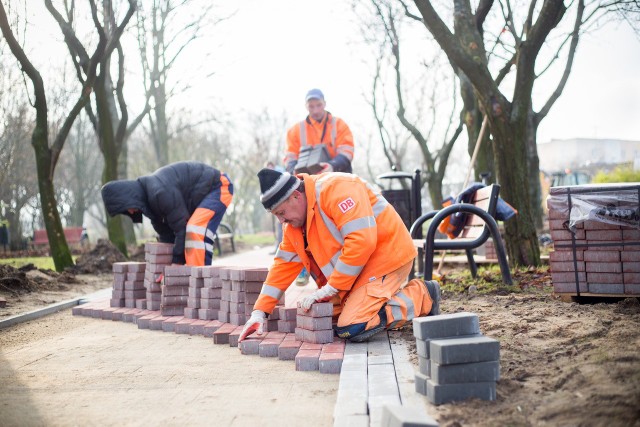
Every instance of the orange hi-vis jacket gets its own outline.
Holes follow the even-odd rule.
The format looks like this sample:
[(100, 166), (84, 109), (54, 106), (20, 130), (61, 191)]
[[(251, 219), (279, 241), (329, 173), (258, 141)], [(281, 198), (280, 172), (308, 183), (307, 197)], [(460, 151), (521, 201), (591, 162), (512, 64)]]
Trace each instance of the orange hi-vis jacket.
[(341, 154), (345, 156), (351, 162), (353, 161), (354, 151), (354, 142), (352, 133), (348, 126), (342, 119), (335, 117), (327, 111), (324, 118), (320, 123), (309, 117), (290, 128), (287, 134), (287, 148), (284, 160), (285, 165), (291, 161), (298, 159), (301, 148), (307, 145), (312, 146), (324, 143), (332, 159)]
[(305, 251), (303, 230), (286, 224), (282, 240), (254, 308), (270, 314), (284, 293), (304, 267), (310, 272), (320, 287), (329, 283), (343, 295), (369, 282), (385, 275), (412, 261), (418, 255), (409, 233), (395, 209), (364, 180), (355, 175), (340, 173), (326, 173), (317, 175), (298, 174), (304, 181), (305, 194), (307, 201), (307, 215), (305, 229), (308, 245)]

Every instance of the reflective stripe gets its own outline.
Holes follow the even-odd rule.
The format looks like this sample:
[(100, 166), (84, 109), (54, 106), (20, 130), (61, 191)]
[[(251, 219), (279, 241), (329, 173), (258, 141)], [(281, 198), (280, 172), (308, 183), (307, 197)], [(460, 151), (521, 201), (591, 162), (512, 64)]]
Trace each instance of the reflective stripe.
[(208, 228), (205, 234), (205, 238), (206, 237), (212, 240), (212, 241), (215, 240), (215, 234), (209, 229)]
[(300, 144), (301, 148), (307, 145), (307, 141), (306, 130), (305, 121), (301, 121), (299, 125), (300, 127)]
[(301, 263), (301, 260), (297, 254), (298, 253), (285, 251), (279, 248), (278, 249), (274, 257), (279, 258), (287, 262), (294, 262)]
[(328, 264), (324, 266), (320, 267), (321, 270), (325, 276), (325, 277), (329, 277), (333, 272), (334, 270), (334, 266), (336, 265), (341, 254), (341, 250), (338, 250), (332, 257)]
[(351, 276), (358, 276), (364, 267), (365, 266), (352, 266), (345, 263), (340, 260), (339, 259), (337, 263), (335, 266), (335, 270), (343, 274)]
[(396, 295), (396, 296), (400, 298), (405, 302), (407, 309), (407, 321), (411, 321), (414, 317), (414, 312), (415, 310), (413, 302), (409, 297), (402, 292), (401, 292)]
[(186, 240), (185, 243), (185, 248), (204, 249), (206, 249), (205, 243), (203, 241), (191, 240)]
[(205, 251), (211, 253), (213, 253), (213, 248), (214, 250), (213, 244), (207, 243), (205, 243)]
[(400, 306), (400, 304), (392, 299), (387, 302), (387, 305), (391, 306), (392, 316), (394, 320), (388, 327), (388, 329), (392, 329), (393, 328), (401, 321), (402, 321), (402, 314)]
[(324, 181), (330, 177), (328, 175), (316, 181), (316, 188), (315, 186), (316, 193), (316, 200), (320, 214), (322, 218), (324, 224), (327, 228), (335, 240), (342, 245), (344, 244), (344, 240), (336, 225), (332, 222), (322, 209), (321, 206), (321, 186), (324, 182)]
[(186, 232), (190, 232), (204, 236), (207, 229), (206, 227), (194, 225), (192, 224), (187, 224), (186, 228)]
[(374, 217), (370, 216), (358, 218), (348, 222), (341, 228), (341, 234), (344, 239), (348, 234), (349, 234), (355, 231), (361, 230), (362, 229), (374, 227), (376, 225)]
[(275, 299), (278, 300), (281, 298), (284, 293), (284, 292), (277, 288), (273, 286), (269, 285), (265, 283), (262, 287), (260, 294), (262, 295), (266, 295)]
[(335, 117), (332, 116), (332, 120), (331, 124), (332, 128), (331, 135), (331, 145), (334, 149), (335, 151), (335, 145), (337, 136), (336, 121)]
[(378, 199), (378, 201), (374, 204), (372, 208), (374, 213), (374, 217), (376, 217), (387, 207), (388, 203), (385, 199), (380, 196)]

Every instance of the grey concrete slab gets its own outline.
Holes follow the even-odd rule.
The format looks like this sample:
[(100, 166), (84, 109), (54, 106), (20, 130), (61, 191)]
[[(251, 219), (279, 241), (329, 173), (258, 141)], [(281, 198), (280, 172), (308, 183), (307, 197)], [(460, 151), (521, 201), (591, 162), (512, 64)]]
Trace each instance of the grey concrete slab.
[(437, 427), (438, 423), (431, 417), (421, 412), (415, 408), (398, 405), (386, 404), (383, 409), (381, 424), (382, 427)]
[(430, 344), (430, 359), (441, 365), (493, 361), (499, 360), (500, 342), (490, 337), (482, 336), (481, 337), (463, 338), (440, 340), (432, 340)]
[(496, 399), (496, 382), (482, 382), (454, 384), (438, 384), (431, 380), (427, 380), (427, 396), (429, 401), (437, 405), (445, 403), (462, 401), (471, 398), (477, 398), (492, 401)]
[(471, 382), (483, 382), (498, 381), (500, 377), (500, 365), (499, 361), (490, 361), (474, 363), (467, 363), (448, 365), (441, 365), (432, 360), (430, 366), (430, 375), (433, 380), (440, 384), (468, 383)]
[(418, 317), (413, 319), (413, 327), (415, 338), (423, 340), (466, 335), (470, 335), (480, 333), (478, 316), (474, 313), (462, 312), (457, 313), (437, 315), (437, 316)]

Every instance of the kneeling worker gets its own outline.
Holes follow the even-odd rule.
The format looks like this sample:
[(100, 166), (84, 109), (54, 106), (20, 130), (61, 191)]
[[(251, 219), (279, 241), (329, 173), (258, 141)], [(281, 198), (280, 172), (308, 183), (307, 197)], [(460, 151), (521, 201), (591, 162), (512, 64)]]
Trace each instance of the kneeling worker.
[(408, 280), (413, 261), (417, 254), (408, 231), (394, 208), (364, 180), (355, 175), (340, 173), (327, 173), (316, 175), (301, 174), (297, 176), (263, 168), (258, 174), (261, 190), (261, 201), (266, 210), (275, 215), (284, 226), (284, 236), (250, 318), (238, 339), (242, 340), (255, 331), (262, 334), (264, 318), (274, 310), (278, 301), (303, 267), (309, 271), (320, 288), (300, 302), (301, 307), (307, 311), (313, 303), (331, 301), (334, 306), (334, 321), (337, 316), (337, 324), (334, 328), (338, 336), (357, 342), (365, 341), (378, 332), (399, 327), (416, 317), (439, 313), (440, 290), (437, 281), (424, 282), (420, 279)]
[(140, 177), (135, 180), (117, 180), (106, 183), (102, 188), (102, 196), (107, 212), (112, 216), (123, 214), (130, 216), (134, 223), (142, 223), (142, 215), (148, 217), (159, 236), (159, 242), (173, 243), (173, 263), (194, 266), (210, 265), (213, 257), (213, 239), (223, 216), (232, 199), (233, 185), (227, 175), (208, 165), (198, 162), (177, 162), (160, 168), (152, 174)]

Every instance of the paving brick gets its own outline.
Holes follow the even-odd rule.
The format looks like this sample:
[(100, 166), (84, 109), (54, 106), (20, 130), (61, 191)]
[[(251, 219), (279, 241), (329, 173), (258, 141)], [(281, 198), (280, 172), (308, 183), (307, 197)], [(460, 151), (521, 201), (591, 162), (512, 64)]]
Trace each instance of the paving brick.
[(241, 334), (244, 327), (245, 326), (238, 326), (230, 333), (229, 334), (229, 343), (230, 347), (238, 347), (238, 341), (239, 337)]
[[(165, 278), (170, 277), (189, 277), (191, 274), (191, 266), (183, 265), (169, 265), (171, 266), (166, 266), (164, 270)], [(188, 285), (188, 278), (187, 280), (186, 279)]]
[(210, 321), (206, 320), (195, 320), (194, 322), (190, 324), (189, 329), (189, 334), (192, 335), (204, 335), (204, 326)]
[(593, 284), (610, 284), (614, 285), (623, 283), (623, 273), (587, 273), (587, 280), (590, 289)]
[(222, 285), (222, 280), (218, 277), (212, 278), (214, 277), (205, 277), (204, 280), (204, 286), (205, 288), (216, 289), (221, 289)]
[(319, 330), (327, 330), (332, 329), (332, 317), (314, 317), (302, 315), (298, 314), (296, 321), (297, 326), (304, 329), (316, 331)]
[[(302, 342), (300, 350), (310, 350), (317, 351), (315, 350), (321, 351), (323, 346), (323, 344), (319, 344), (304, 342)], [(298, 341), (300, 341), (296, 339), (298, 338), (295, 339)]]
[(184, 317), (182, 316), (171, 316), (173, 317), (168, 317), (167, 320), (163, 321), (162, 324), (162, 330), (165, 332), (174, 332), (176, 323), (184, 319)]
[(145, 316), (139, 318), (136, 323), (139, 330), (140, 329), (150, 329), (150, 321), (155, 318), (159, 317), (159, 313), (155, 312), (153, 314), (149, 314)]
[(255, 293), (259, 294), (261, 292), (263, 284), (265, 283), (261, 282), (254, 282), (248, 281), (246, 282), (245, 283), (245, 292), (250, 293)]
[(221, 297), (221, 293), (222, 289), (218, 288), (204, 288), (200, 289), (200, 296), (201, 298), (210, 299), (220, 299)]
[(320, 350), (300, 350), (295, 357), (296, 371), (315, 371), (319, 369), (319, 364)]
[(312, 343), (321, 344), (333, 342), (333, 330), (319, 330), (315, 331), (303, 329), (303, 341)]
[[(554, 292), (559, 293), (576, 293), (576, 286), (575, 282), (561, 282), (553, 281)], [(579, 292), (584, 293), (588, 292), (588, 287), (586, 280), (578, 284)]]
[(119, 308), (113, 312), (112, 315), (112, 321), (122, 321), (124, 313), (130, 309), (123, 308)]
[(439, 424), (431, 417), (427, 415), (424, 409), (420, 410), (416, 407), (412, 407), (399, 405), (391, 405), (385, 404), (382, 409), (382, 419), (381, 426), (390, 427), (437, 427)]
[(203, 328), (203, 335), (208, 338), (212, 338), (213, 337), (213, 333), (220, 328), (223, 324), (223, 323), (217, 320), (211, 320), (205, 324)]
[(395, 369), (393, 364), (383, 364), (373, 365), (369, 364), (368, 369), (368, 402), (370, 419), (373, 425), (379, 425), (382, 415), (382, 406), (386, 404), (400, 404), (400, 396), (396, 376)]
[(111, 298), (110, 301), (110, 306), (113, 307), (120, 308), (124, 308), (125, 303), (125, 299), (123, 298)]
[(626, 272), (640, 272), (640, 261), (636, 258), (637, 259), (633, 260), (624, 261), (623, 267), (623, 271)]
[(297, 314), (305, 316), (316, 317), (328, 317), (333, 315), (333, 305), (329, 301), (325, 303), (316, 303), (312, 304), (310, 309), (307, 311), (300, 307), (297, 308)]
[(640, 241), (640, 230), (636, 229), (632, 229), (624, 228), (622, 230), (622, 239), (625, 241)]
[(297, 316), (297, 308), (289, 308), (281, 306), (282, 307), (278, 307), (279, 317), (280, 320), (287, 321), (295, 321)]
[[(638, 262), (639, 259), (640, 261), (640, 250), (638, 250), (638, 246), (634, 248), (628, 248), (621, 252), (620, 254), (621, 260), (625, 265), (626, 266), (626, 263), (631, 262)], [(631, 270), (625, 269), (622, 270), (625, 271), (629, 271)]]
[(197, 320), (187, 318), (183, 318), (183, 319), (175, 323), (174, 332), (177, 334), (189, 334), (190, 330), (190, 325)]
[(162, 330), (162, 326), (164, 321), (168, 319), (169, 317), (160, 315), (151, 319), (149, 323), (149, 329), (152, 330)]
[(145, 243), (145, 252), (153, 254), (172, 254), (173, 250), (173, 244), (167, 243), (153, 242)]
[(580, 223), (585, 230), (620, 230), (621, 226), (593, 220), (588, 220)]
[[(334, 420), (333, 427), (369, 427), (370, 423), (369, 416), (365, 414), (346, 414), (346, 415), (338, 413), (338, 416), (334, 415)], [(336, 404), (336, 409), (342, 406), (347, 407), (353, 407), (353, 403), (347, 402), (347, 404), (343, 405)], [(365, 404), (366, 407), (366, 401)]]
[(613, 284), (593, 283), (589, 283), (589, 292), (597, 294), (624, 294), (624, 285), (621, 277), (620, 282), (621, 283)]
[(128, 300), (132, 300), (141, 299), (145, 298), (146, 294), (146, 293), (145, 289), (140, 289), (138, 290), (126, 290), (124, 291), (125, 299)]
[(145, 261), (155, 264), (169, 264), (172, 262), (173, 256), (170, 254), (151, 254), (147, 253), (146, 255), (145, 253)]
[(218, 298), (201, 298), (200, 301), (200, 308), (207, 309), (212, 309), (219, 310), (221, 307), (221, 300)]
[(218, 315), (218, 320), (224, 323), (229, 323), (229, 315), (228, 311), (219, 310)]
[(162, 304), (169, 306), (178, 305), (185, 306), (188, 302), (189, 297), (185, 295), (179, 296), (171, 296), (163, 295), (162, 294), (161, 299)]
[(640, 273), (639, 273), (633, 272), (635, 273), (623, 273), (623, 277), (624, 283), (625, 285), (640, 284)]
[(550, 271), (558, 273), (559, 272), (572, 272), (576, 271), (580, 272), (585, 271), (585, 265), (584, 261), (579, 261), (575, 262), (566, 261), (568, 262), (550, 262), (549, 267), (550, 265)]
[(278, 348), (283, 341), (282, 339), (274, 338), (265, 338), (259, 345), (259, 353), (260, 357), (278, 357)]
[(281, 360), (295, 360), (296, 355), (300, 349), (302, 342), (298, 341), (294, 339), (293, 340), (285, 338), (278, 347), (278, 358)]
[(421, 372), (417, 372), (415, 375), (415, 388), (416, 392), (425, 396), (427, 395), (427, 381), (431, 378), (425, 374)]
[[(585, 261), (588, 263), (592, 262), (599, 263), (619, 263), (621, 260), (621, 256), (619, 251), (608, 251), (592, 250), (588, 250), (583, 253), (584, 262)], [(589, 271), (589, 264), (587, 264), (587, 271)]]
[(471, 335), (480, 333), (479, 326), (479, 320), (477, 314), (466, 312), (460, 312), (452, 314), (444, 314), (436, 316), (420, 317), (413, 319), (413, 328), (415, 337), (422, 340), (456, 336)]
[(640, 282), (636, 282), (636, 283), (625, 284), (624, 287), (624, 291), (625, 295), (631, 295), (640, 296)]
[(589, 241), (608, 241), (617, 242), (622, 240), (622, 230), (586, 230), (586, 239)]
[(259, 355), (259, 345), (262, 340), (262, 338), (258, 336), (249, 336), (239, 343), (238, 346), (242, 354), (247, 355)]
[(183, 309), (184, 317), (190, 319), (199, 319), (199, 310), (198, 308), (188, 307), (184, 307)]
[(340, 372), (344, 356), (344, 353), (333, 353), (329, 352), (327, 353), (321, 353), (319, 360), (319, 370), (321, 373), (334, 374), (339, 374)]
[(213, 340), (214, 344), (229, 344), (229, 334), (235, 330), (236, 326), (227, 323), (223, 325), (213, 333)]
[(237, 313), (229, 313), (229, 323), (230, 323), (237, 326), (244, 325), (248, 319), (246, 315)]
[(188, 287), (189, 285), (189, 276), (170, 276), (165, 274), (164, 281), (163, 283), (165, 287), (169, 287), (180, 286)]
[(499, 360), (500, 343), (493, 338), (481, 336), (482, 337), (448, 339), (444, 340), (433, 340), (430, 344), (430, 356), (431, 360), (442, 365), (448, 364), (467, 363)]
[[(585, 262), (585, 268), (589, 278), (589, 273), (622, 273), (622, 266), (620, 262)], [(614, 254), (619, 255), (619, 252), (609, 252)], [(588, 251), (585, 253), (589, 253)]]
[(107, 307), (102, 309), (101, 318), (101, 319), (106, 320), (112, 320), (113, 314), (113, 312), (119, 309), (121, 307)]
[[(549, 253), (549, 258), (550, 262), (571, 262), (574, 260), (574, 255), (573, 251), (553, 251)], [(584, 261), (584, 250), (577, 250), (575, 256), (576, 261)]]
[(427, 397), (432, 403), (437, 405), (445, 403), (461, 401), (471, 398), (476, 398), (484, 400), (493, 401), (496, 399), (496, 382), (491, 382), (448, 384), (438, 384), (431, 380), (427, 380)]
[[(559, 273), (551, 272), (552, 281), (553, 283), (558, 282), (575, 282), (575, 278), (576, 276), (575, 272), (567, 272)], [(578, 272), (578, 281), (586, 284), (586, 272)]]
[(268, 268), (252, 268), (248, 269), (245, 269), (244, 274), (244, 280), (248, 282), (264, 282), (268, 274)]
[(418, 356), (418, 362), (419, 372), (427, 376), (427, 377), (431, 377), (431, 367), (430, 360), (431, 359), (420, 356)]
[(325, 353), (344, 353), (345, 347), (346, 344), (344, 340), (340, 339), (336, 339), (331, 343), (327, 343), (322, 345), (322, 352)]
[(198, 319), (203, 320), (217, 320), (218, 318), (219, 311), (216, 309), (209, 309), (201, 308), (199, 309), (198, 310)]
[(277, 320), (277, 330), (281, 332), (292, 333), (294, 333), (297, 324), (296, 321)]
[(500, 377), (500, 365), (499, 361), (492, 361), (472, 363), (465, 363), (449, 365), (441, 365), (432, 360), (430, 366), (430, 376), (432, 380), (439, 384), (448, 384), (478, 382), (485, 382), (498, 381)]
[(142, 311), (143, 310), (132, 308), (127, 311), (123, 313), (123, 321), (125, 322), (134, 323), (136, 319), (135, 319), (134, 315), (138, 313)]
[(155, 313), (150, 310), (140, 310), (139, 312), (134, 314), (133, 323), (137, 324), (137, 321), (141, 318), (150, 314)]
[[(550, 230), (551, 239), (555, 241), (560, 240), (572, 240), (572, 233), (567, 230)], [(575, 239), (586, 239), (585, 230), (581, 229), (577, 229), (575, 235)]]
[(160, 311), (163, 316), (183, 316), (184, 318), (184, 309), (185, 307), (181, 305), (173, 306), (169, 306), (161, 305)]

